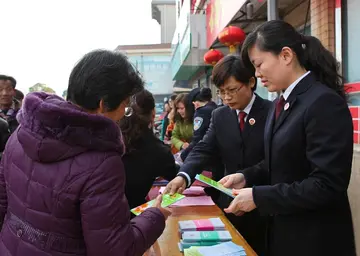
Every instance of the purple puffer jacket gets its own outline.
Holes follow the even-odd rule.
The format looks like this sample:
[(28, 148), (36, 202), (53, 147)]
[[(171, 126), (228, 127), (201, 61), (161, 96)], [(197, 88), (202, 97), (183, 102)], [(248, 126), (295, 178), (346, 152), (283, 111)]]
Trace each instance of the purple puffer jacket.
[(124, 192), (125, 178), (124, 169), (121, 157), (124, 151), (119, 128), (113, 121), (99, 115), (87, 114), (76, 106), (56, 96), (43, 93), (32, 93), (27, 96), (18, 117), (20, 125), (8, 141), (0, 168), (0, 223), (2, 227), (0, 235), (0, 256), (76, 256), (80, 255), (95, 256), (109, 256), (142, 255), (156, 240), (161, 234), (165, 226), (164, 216), (158, 209), (152, 208), (130, 222), (130, 212)]

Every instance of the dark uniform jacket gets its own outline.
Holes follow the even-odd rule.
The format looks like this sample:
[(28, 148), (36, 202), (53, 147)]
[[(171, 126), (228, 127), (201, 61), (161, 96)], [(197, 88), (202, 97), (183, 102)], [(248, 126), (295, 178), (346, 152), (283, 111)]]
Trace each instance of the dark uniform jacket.
[(212, 112), (217, 108), (217, 106), (212, 100), (205, 105), (204, 106), (199, 108), (195, 111), (193, 125), (194, 129), (193, 136), (191, 143), (190, 142), (189, 147), (182, 151), (181, 155), (181, 159), (184, 161), (190, 152), (199, 141), (203, 138), (207, 131), (209, 127), (211, 119)]
[[(352, 169), (353, 135), (352, 119), (346, 101), (328, 87), (316, 81), (315, 77), (311, 73), (300, 81), (290, 94), (278, 119), (275, 121), (275, 106), (269, 113), (265, 135), (265, 161), (256, 166), (243, 171), (249, 186), (255, 185), (253, 191), (254, 201), (260, 214), (269, 216), (268, 251), (270, 256), (324, 256), (331, 255), (354, 256), (355, 252), (352, 218), (347, 194), (347, 190)], [(265, 183), (269, 185), (258, 186)]]
[[(235, 110), (231, 110), (228, 106), (220, 107), (213, 111), (211, 124), (205, 136), (193, 149), (190, 153), (180, 171), (179, 175), (183, 172), (187, 173), (192, 179), (210, 162), (213, 157), (220, 156), (225, 169), (225, 175), (233, 174), (240, 170), (254, 165), (264, 159), (264, 128), (269, 109), (273, 103), (258, 96), (257, 95), (249, 114), (243, 131), (241, 133), (238, 117)], [(233, 215), (227, 215), (230, 220), (253, 248), (254, 248), (260, 256), (264, 250), (265, 244), (265, 219), (259, 217), (257, 211), (253, 211), (240, 217)], [(221, 192), (218, 204), (222, 209), (228, 206), (232, 199)]]

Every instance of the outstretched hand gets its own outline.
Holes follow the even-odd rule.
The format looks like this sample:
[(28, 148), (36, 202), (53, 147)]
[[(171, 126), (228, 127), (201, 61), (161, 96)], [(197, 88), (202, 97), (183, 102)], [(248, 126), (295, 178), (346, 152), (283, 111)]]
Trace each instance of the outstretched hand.
[(237, 195), (231, 203), (228, 208), (227, 208), (223, 210), (227, 213), (232, 213), (238, 216), (242, 216), (245, 212), (249, 212), (255, 209), (257, 207), (256, 206), (253, 199), (253, 189), (251, 188), (246, 188), (244, 189), (233, 189), (233, 193)]

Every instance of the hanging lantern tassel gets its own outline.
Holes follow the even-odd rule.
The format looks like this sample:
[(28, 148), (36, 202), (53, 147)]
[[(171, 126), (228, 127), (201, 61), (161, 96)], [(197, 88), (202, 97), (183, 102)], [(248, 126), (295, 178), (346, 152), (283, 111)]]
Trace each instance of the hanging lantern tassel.
[(204, 58), (204, 62), (207, 64), (214, 65), (212, 66), (216, 65), (216, 63), (224, 57), (223, 53), (221, 51), (214, 49), (212, 49), (205, 53)]
[(219, 34), (218, 38), (221, 43), (229, 47), (229, 50), (232, 54), (236, 52), (236, 46), (242, 43), (245, 39), (246, 35), (244, 31), (241, 28), (233, 26), (229, 26), (225, 28), (219, 33)]
[(236, 45), (229, 45), (229, 50), (231, 54), (232, 52), (232, 54), (236, 52)]

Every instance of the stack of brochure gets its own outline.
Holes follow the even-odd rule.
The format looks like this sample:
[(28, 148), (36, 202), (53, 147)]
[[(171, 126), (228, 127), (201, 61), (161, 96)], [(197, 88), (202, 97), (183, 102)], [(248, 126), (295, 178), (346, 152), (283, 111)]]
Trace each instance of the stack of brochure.
[(207, 246), (216, 245), (225, 242), (231, 241), (232, 239), (230, 232), (225, 230), (216, 230), (212, 231), (184, 231), (181, 235), (181, 239), (179, 243), (178, 242), (179, 249), (181, 252), (188, 248), (192, 247), (193, 246)]
[(212, 246), (200, 247), (190, 247), (189, 249), (185, 249), (184, 252), (184, 256), (215, 256), (213, 255), (220, 256), (246, 256), (246, 253), (243, 247), (235, 244), (232, 242), (227, 242)]

